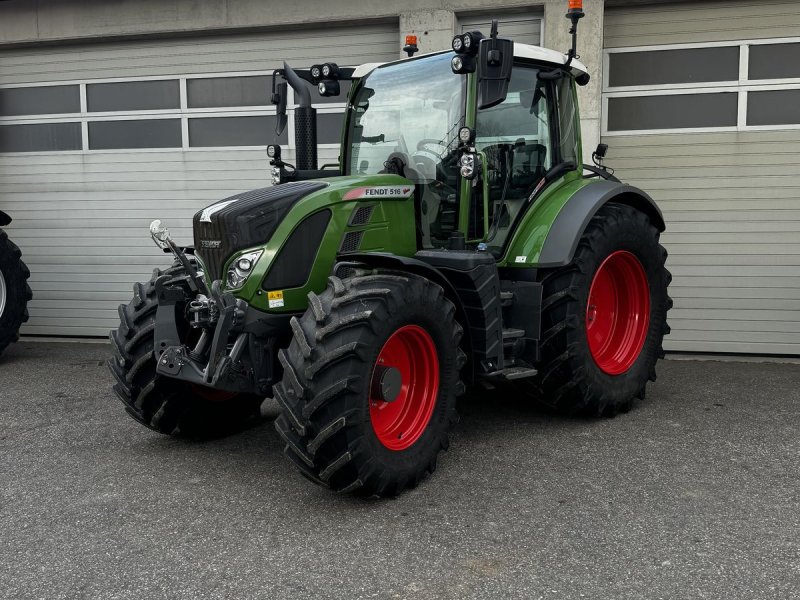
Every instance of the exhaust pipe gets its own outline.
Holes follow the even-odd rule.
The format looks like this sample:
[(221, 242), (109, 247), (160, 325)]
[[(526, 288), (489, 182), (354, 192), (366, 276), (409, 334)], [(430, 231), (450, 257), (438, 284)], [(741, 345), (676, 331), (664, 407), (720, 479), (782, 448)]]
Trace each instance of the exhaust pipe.
[(295, 134), (296, 156), (296, 166), (298, 170), (317, 170), (317, 152), (316, 109), (311, 106), (311, 96), (308, 88), (303, 81), (285, 61), (283, 68), (283, 77), (293, 89), (298, 100), (298, 106), (295, 110)]

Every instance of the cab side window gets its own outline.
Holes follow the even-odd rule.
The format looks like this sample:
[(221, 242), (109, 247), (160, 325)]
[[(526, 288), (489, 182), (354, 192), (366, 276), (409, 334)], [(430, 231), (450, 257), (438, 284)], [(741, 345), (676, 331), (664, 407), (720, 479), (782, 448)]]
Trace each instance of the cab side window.
[(518, 213), (548, 169), (553, 166), (553, 155), (550, 137), (550, 125), (552, 101), (551, 81), (538, 81), (538, 69), (515, 64), (512, 74), (506, 99), (501, 104), (478, 112), (476, 126), (476, 148), (486, 153), (489, 184), (489, 228), (488, 241), (490, 248), (499, 250), (503, 245)]

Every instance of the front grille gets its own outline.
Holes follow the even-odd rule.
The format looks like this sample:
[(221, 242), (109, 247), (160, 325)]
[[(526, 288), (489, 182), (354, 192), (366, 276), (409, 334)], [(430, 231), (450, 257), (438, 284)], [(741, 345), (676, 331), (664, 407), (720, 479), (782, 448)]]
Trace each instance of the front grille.
[(353, 231), (345, 234), (342, 240), (339, 252), (344, 253), (354, 252), (359, 249), (364, 231)]
[[(305, 182), (291, 182), (267, 188), (253, 190), (227, 198), (195, 214), (193, 221), (195, 250), (205, 265), (211, 279), (224, 279), (223, 267), (226, 261), (235, 251), (263, 244), (270, 239), (278, 225), (297, 201), (309, 194), (328, 185), (324, 182), (307, 181)], [(205, 214), (206, 219), (201, 220)]]

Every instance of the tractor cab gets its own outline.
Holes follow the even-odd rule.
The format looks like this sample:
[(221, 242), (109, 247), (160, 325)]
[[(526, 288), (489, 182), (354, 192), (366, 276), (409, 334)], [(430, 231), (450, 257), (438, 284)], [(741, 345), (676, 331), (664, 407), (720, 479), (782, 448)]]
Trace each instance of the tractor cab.
[[(575, 83), (585, 84), (589, 79), (584, 66), (560, 53), (534, 46), (506, 42), (500, 79), (484, 79), (477, 70), (480, 43), (491, 45), (496, 35), (487, 39), (478, 31), (454, 37), (453, 49), (383, 64), (370, 63), (351, 70), (328, 69), (352, 80), (338, 169), (325, 171), (285, 168), (287, 163), (273, 159), (275, 183), (335, 175), (362, 177), (391, 173), (403, 176), (415, 185), (415, 211), (417, 246), (421, 249), (476, 247), (479, 243), (500, 259), (522, 212), (554, 174), (577, 170), (581, 153)], [(300, 80), (315, 81), (314, 73), (323, 74), (320, 66), (295, 71), (286, 65), (282, 73), (292, 70)], [(330, 82), (318, 81), (321, 89), (330, 90)], [(302, 137), (297, 146), (309, 146)]]
[[(511, 71), (504, 97), (495, 105), (479, 108), (467, 98), (477, 84), (478, 75), (453, 72), (452, 63), (459, 55), (454, 52), (437, 53), (364, 69), (351, 95), (342, 150), (343, 173), (347, 175), (371, 175), (393, 171), (408, 178), (418, 186), (418, 229), (420, 249), (447, 247), (454, 232), (465, 232), (467, 243), (484, 243), (498, 257), (520, 213), (548, 172), (555, 166), (569, 162), (576, 169), (580, 152), (579, 124), (574, 93), (574, 76), (539, 78), (540, 73), (548, 74), (564, 66), (564, 56), (529, 45), (515, 44)], [(479, 166), (480, 172), (462, 172), (462, 162)], [(577, 63), (572, 68), (580, 76), (582, 66)]]

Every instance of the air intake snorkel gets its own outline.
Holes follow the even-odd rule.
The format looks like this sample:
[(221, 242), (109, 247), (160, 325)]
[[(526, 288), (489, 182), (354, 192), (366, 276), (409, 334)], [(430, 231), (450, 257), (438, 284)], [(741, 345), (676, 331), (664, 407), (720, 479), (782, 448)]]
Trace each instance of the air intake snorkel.
[(309, 89), (302, 78), (284, 61), (283, 70), (283, 77), (293, 89), (298, 100), (298, 106), (295, 110), (295, 128), (296, 162), (297, 170), (312, 170), (317, 169), (317, 143), (316, 120), (316, 109), (311, 106), (311, 97)]

